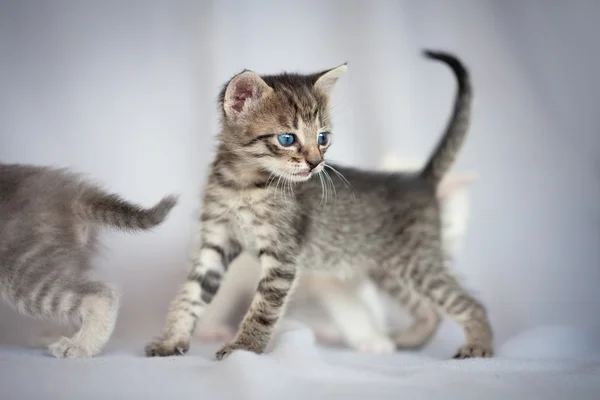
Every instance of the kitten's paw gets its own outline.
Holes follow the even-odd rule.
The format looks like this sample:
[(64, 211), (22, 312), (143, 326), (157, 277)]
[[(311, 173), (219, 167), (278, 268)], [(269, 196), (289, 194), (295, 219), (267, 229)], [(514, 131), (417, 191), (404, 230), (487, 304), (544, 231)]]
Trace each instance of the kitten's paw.
[(386, 336), (382, 335), (376, 335), (354, 340), (349, 342), (350, 347), (360, 352), (366, 353), (381, 354), (388, 354), (394, 352), (396, 347), (394, 342)]
[(48, 346), (48, 350), (53, 357), (60, 358), (77, 358), (90, 357), (96, 355), (99, 351), (95, 351), (86, 348), (66, 337), (63, 337), (56, 342)]
[(257, 354), (261, 354), (264, 352), (264, 348), (240, 341), (235, 341), (222, 347), (216, 354), (216, 359), (220, 361), (224, 359), (229, 356), (233, 351), (239, 350), (253, 352)]
[(160, 338), (155, 340), (148, 344), (145, 348), (145, 353), (147, 357), (159, 357), (178, 356), (183, 355), (187, 353), (190, 347), (189, 341), (182, 340), (178, 340), (164, 339)]
[(484, 358), (489, 358), (493, 357), (493, 351), (492, 347), (488, 345), (474, 344), (466, 344), (461, 347), (453, 357), (453, 359), (462, 359), (479, 357)]
[(219, 361), (223, 360), (229, 356), (234, 350), (238, 350), (232, 345), (226, 345), (216, 352), (216, 359)]
[(234, 336), (233, 332), (228, 326), (219, 324), (214, 324), (212, 325), (199, 327), (196, 337), (203, 341), (214, 342), (227, 342), (232, 340)]

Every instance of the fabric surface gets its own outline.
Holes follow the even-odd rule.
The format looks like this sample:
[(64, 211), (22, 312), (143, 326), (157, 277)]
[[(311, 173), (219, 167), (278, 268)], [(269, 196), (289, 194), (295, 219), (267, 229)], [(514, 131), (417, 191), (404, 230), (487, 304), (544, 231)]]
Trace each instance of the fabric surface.
[(217, 399), (389, 399), (511, 399), (598, 399), (600, 395), (600, 344), (595, 333), (570, 327), (546, 327), (526, 332), (512, 338), (498, 348), (498, 356), (493, 359), (449, 360), (443, 352), (401, 353), (386, 355), (367, 355), (340, 349), (328, 349), (314, 345), (314, 337), (308, 329), (290, 322), (279, 330), (266, 354), (261, 356), (239, 351), (220, 363), (212, 358), (219, 345), (195, 343), (186, 357), (144, 359), (139, 343), (112, 342), (101, 356), (92, 359), (60, 360), (47, 357), (42, 350), (11, 347), (0, 347), (0, 383), (2, 399), (135, 399), (140, 398)]

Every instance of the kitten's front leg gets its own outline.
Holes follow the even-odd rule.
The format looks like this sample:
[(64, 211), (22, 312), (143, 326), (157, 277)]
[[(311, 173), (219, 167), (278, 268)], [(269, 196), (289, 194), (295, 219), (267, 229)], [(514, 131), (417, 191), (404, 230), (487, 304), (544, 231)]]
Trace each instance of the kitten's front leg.
[(277, 251), (274, 246), (263, 247), (259, 252), (259, 256), (261, 264), (261, 278), (258, 284), (257, 289), (250, 307), (243, 320), (237, 335), (233, 342), (225, 346), (217, 352), (216, 359), (221, 360), (236, 350), (245, 350), (259, 354), (263, 353), (271, 337), (277, 322), (283, 314), (287, 300), (296, 280), (296, 267), (291, 257), (286, 253)]
[(229, 264), (241, 251), (241, 246), (230, 237), (226, 221), (205, 221), (202, 227), (201, 236), (201, 243), (195, 256), (192, 268), (185, 282), (170, 305), (165, 326), (162, 335), (147, 345), (145, 351), (147, 356), (168, 356), (185, 354), (189, 349), (190, 342), (197, 321), (218, 291), (225, 272)]

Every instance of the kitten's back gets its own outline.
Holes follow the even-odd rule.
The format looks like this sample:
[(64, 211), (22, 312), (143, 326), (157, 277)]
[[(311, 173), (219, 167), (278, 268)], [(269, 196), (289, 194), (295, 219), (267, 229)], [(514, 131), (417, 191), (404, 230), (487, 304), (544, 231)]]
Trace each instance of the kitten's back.
[(13, 214), (19, 210), (21, 218), (35, 214), (62, 214), (63, 218), (69, 219), (73, 217), (85, 222), (89, 222), (124, 230), (145, 230), (161, 224), (177, 202), (177, 198), (173, 196), (166, 196), (157, 204), (151, 208), (146, 208), (129, 202), (114, 194), (108, 193), (98, 186), (88, 182), (80, 175), (67, 170), (47, 167), (15, 164), (0, 164), (0, 216), (7, 213)]

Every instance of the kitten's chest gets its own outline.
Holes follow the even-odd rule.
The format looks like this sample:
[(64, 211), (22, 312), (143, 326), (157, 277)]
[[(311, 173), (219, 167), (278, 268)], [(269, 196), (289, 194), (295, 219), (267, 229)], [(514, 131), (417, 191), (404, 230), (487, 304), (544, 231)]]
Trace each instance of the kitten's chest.
[(263, 216), (267, 213), (268, 207), (265, 203), (263, 198), (256, 196), (240, 197), (230, 198), (227, 202), (230, 218), (230, 223), (233, 236), (248, 249), (257, 249), (257, 238), (264, 229), (265, 222)]
[(256, 218), (252, 210), (242, 208), (237, 210), (233, 213), (233, 217), (231, 221), (232, 229), (233, 234), (240, 243), (242, 243), (245, 248), (250, 249), (256, 249), (257, 246), (256, 241), (256, 230), (252, 228), (256, 225)]

